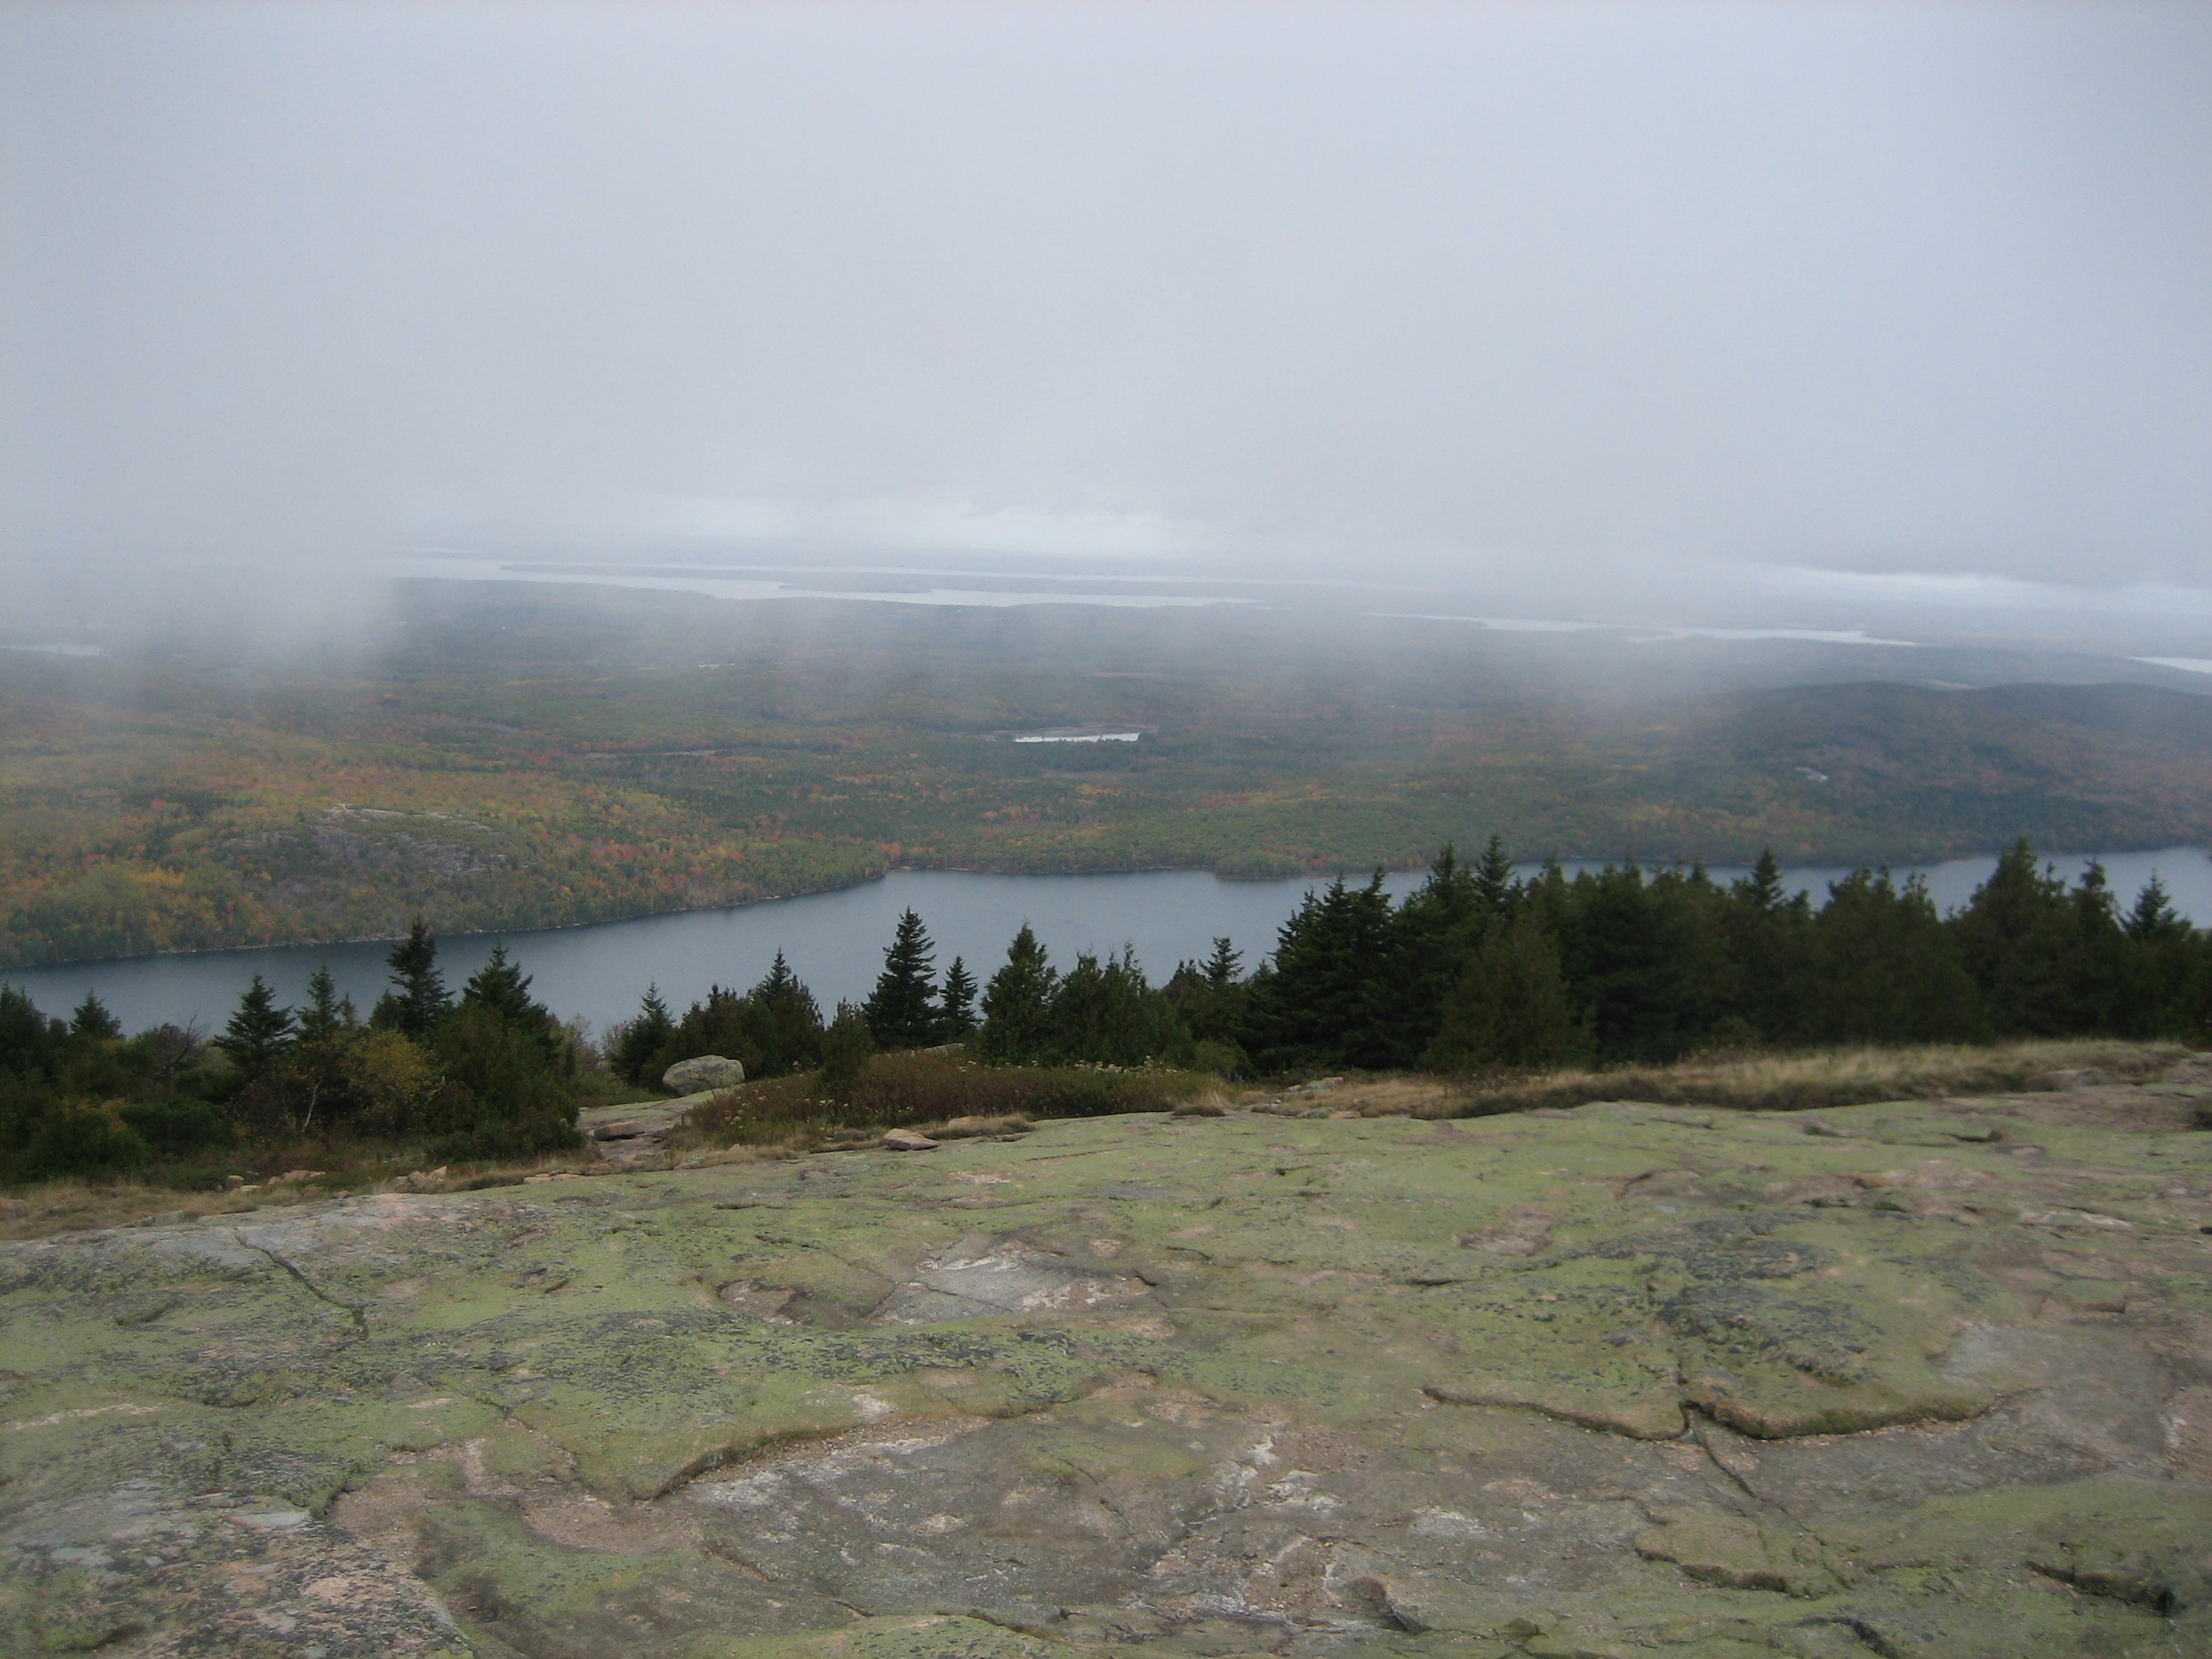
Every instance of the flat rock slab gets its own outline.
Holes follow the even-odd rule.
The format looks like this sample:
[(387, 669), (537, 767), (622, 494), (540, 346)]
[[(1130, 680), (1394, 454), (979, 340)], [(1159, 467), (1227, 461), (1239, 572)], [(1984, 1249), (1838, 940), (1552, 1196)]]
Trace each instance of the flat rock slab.
[[(0, 1247), (0, 1652), (181, 1656), (878, 1659), (1398, 1656), (2171, 1656), (2212, 1647), (2212, 1135), (2192, 1129), (2194, 1097), (2106, 1083), (2059, 1093), (1759, 1115), (1625, 1103), (1464, 1122), (1146, 1115), (1047, 1124), (1021, 1140), (957, 1139), (920, 1158), (881, 1150), (453, 1194), (380, 1194)], [(680, 1100), (592, 1114), (617, 1148), (689, 1106)]]

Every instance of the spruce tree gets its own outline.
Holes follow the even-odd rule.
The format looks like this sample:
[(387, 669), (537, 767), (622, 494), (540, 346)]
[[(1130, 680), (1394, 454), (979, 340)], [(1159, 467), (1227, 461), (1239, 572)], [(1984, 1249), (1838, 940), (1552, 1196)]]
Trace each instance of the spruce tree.
[(2141, 941), (2186, 936), (2191, 931), (2191, 924), (2176, 912), (2163, 881), (2154, 872), (2148, 884), (2142, 889), (2123, 926), (2130, 939)]
[(326, 961), (320, 963), (307, 981), (308, 1003), (297, 1015), (299, 1039), (303, 1042), (323, 1042), (358, 1028), (358, 1018), (350, 998), (339, 994)]
[(379, 1009), (388, 1013), (392, 1024), (405, 1035), (419, 1038), (429, 1032), (451, 1008), (451, 1000), (436, 964), (438, 949), (436, 937), (419, 915), (411, 924), (408, 935), (386, 957), (393, 990)]
[(1080, 1063), (1136, 1067), (1190, 1042), (1189, 1032), (1165, 998), (1150, 988), (1130, 946), (1102, 959), (1090, 952), (1079, 953), (1075, 965), (1060, 981), (1051, 1000), (1043, 1057), (1059, 1063)]
[(1256, 979), (1243, 975), (1243, 957), (1229, 938), (1215, 938), (1212, 951), (1203, 962), (1182, 962), (1158, 996), (1189, 1037), (1189, 1043), (1172, 1049), (1174, 1063), (1219, 1073), (1249, 1070), (1249, 1061), (1239, 1044)]
[(532, 1024), (544, 1011), (528, 997), (532, 980), (509, 957), (503, 943), (495, 943), (484, 964), (465, 983), (461, 997), (463, 1004), (479, 1006), (516, 1025)]
[(46, 1074), (55, 1064), (67, 1036), (67, 1027), (58, 1019), (49, 1019), (38, 1009), (29, 993), (0, 983), (0, 1075), (27, 1079)]
[(1787, 899), (1778, 860), (1771, 846), (1763, 848), (1750, 876), (1735, 884), (1739, 898), (1747, 908), (1766, 914), (1773, 914), (1784, 907)]
[(1229, 937), (1222, 936), (1212, 939), (1212, 951), (1200, 969), (1207, 989), (1217, 994), (1226, 992), (1238, 981), (1242, 965), (1242, 952), (1236, 949)]
[(1029, 924), (1024, 921), (1010, 945), (1006, 963), (995, 973), (981, 996), (982, 1023), (976, 1044), (982, 1059), (995, 1064), (1033, 1063), (1042, 1057), (1048, 1038), (1051, 1007), (1058, 977)]
[(650, 983), (641, 1000), (640, 1013), (625, 1025), (609, 1057), (610, 1066), (622, 1079), (639, 1086), (653, 1086), (657, 1081), (656, 1060), (675, 1031), (675, 1023), (657, 989), (657, 983)]
[(1535, 905), (1559, 945), (1565, 980), (1577, 1002), (1588, 1013), (1600, 1060), (1671, 1060), (1708, 1037), (1727, 1000), (1727, 950), (1719, 916), (1726, 899), (1700, 869), (1649, 876), (1630, 863), (1580, 873), (1558, 890), (1563, 902), (1556, 910)]
[(1829, 902), (1811, 916), (1806, 936), (1805, 993), (1796, 1017), (1796, 1034), (1815, 1042), (1894, 1042), (1970, 1041), (1982, 1034), (1978, 993), (1961, 959), (1955, 933), (1940, 919), (1918, 877), (1898, 887), (1887, 870), (1861, 869), (1830, 886)]
[(517, 1157), (576, 1146), (576, 1104), (572, 1091), (540, 1034), (499, 1012), (490, 1000), (468, 1000), (440, 1020), (429, 1040), (443, 1072), (459, 1092), (444, 1126), (451, 1137), (443, 1155), (464, 1158)]
[(933, 988), (933, 946), (918, 915), (909, 908), (901, 915), (892, 942), (884, 951), (885, 966), (861, 1012), (878, 1048), (910, 1048), (926, 1046), (936, 1040), (939, 1019)]
[(1494, 833), (1489, 839), (1482, 855), (1474, 868), (1471, 881), (1479, 902), (1489, 915), (1502, 915), (1511, 908), (1519, 885), (1512, 875), (1512, 866), (1501, 838)]
[(1993, 873), (1949, 923), (1967, 969), (1982, 990), (1985, 1011), (1995, 1035), (2060, 1034), (2069, 1027), (2069, 989), (2063, 961), (2070, 933), (2067, 890), (2053, 871), (2039, 867), (2031, 845), (2023, 838), (2000, 857)]
[(69, 1030), (71, 1038), (97, 1041), (118, 1039), (124, 1035), (120, 1023), (107, 1008), (96, 992), (89, 991), (73, 1012)]
[(1804, 952), (1812, 909), (1804, 894), (1790, 895), (1771, 848), (1763, 850), (1751, 874), (1729, 887), (1722, 921), (1727, 954), (1725, 1014), (1737, 1024), (1740, 1035), (1773, 1043), (1791, 1039), (1802, 1023), (1800, 1004), (1803, 994)]
[(819, 1064), (825, 1029), (817, 1001), (809, 988), (791, 969), (781, 951), (777, 951), (768, 972), (746, 999), (753, 1015), (750, 1028), (758, 1048), (758, 1066), (749, 1074), (763, 1078), (783, 1075)]
[(532, 979), (511, 960), (503, 943), (495, 943), (483, 966), (465, 982), (460, 1000), (463, 1008), (480, 1009), (539, 1044), (550, 1058), (559, 1058), (566, 1052), (562, 1030), (549, 1008), (529, 997)]
[(1364, 887), (1352, 888), (1340, 876), (1327, 888), (1310, 894), (1279, 933), (1272, 977), (1255, 985), (1252, 1003), (1250, 1052), (1262, 1068), (1272, 1070), (1352, 1065), (1373, 1067), (1389, 1064), (1392, 1037), (1390, 961), (1392, 906), (1379, 870)]
[(817, 1091), (824, 1094), (848, 1090), (865, 1074), (877, 1048), (865, 1012), (848, 1003), (841, 1003), (822, 1040), (822, 1059), (815, 1085)]
[(2129, 1012), (2128, 969), (2133, 953), (2103, 866), (2093, 859), (2068, 896), (2057, 1006), (2045, 1016), (2047, 1028), (2065, 1035), (2091, 1035), (2115, 1030)]
[(1415, 1064), (1434, 1036), (1442, 1005), (1495, 911), (1474, 873), (1459, 862), (1454, 845), (1448, 843), (1439, 853), (1425, 883), (1401, 904), (1388, 923), (1388, 967), (1377, 977), (1370, 998), (1376, 1031), (1373, 1052), (1392, 1064)]
[(1442, 1011), (1437, 1035), (1423, 1057), (1423, 1065), (1436, 1070), (1524, 1069), (1565, 1065), (1589, 1059), (1592, 1046), (1589, 1028), (1574, 1007), (1562, 973), (1559, 951), (1534, 913), (1524, 911), (1510, 922), (1491, 930), (1464, 969)]
[(294, 1022), (290, 1010), (276, 1006), (273, 991), (257, 972), (227, 1024), (224, 1034), (214, 1039), (215, 1045), (226, 1052), (245, 1071), (251, 1074), (264, 1069), (291, 1045)]
[(789, 966), (784, 953), (780, 948), (775, 954), (769, 970), (754, 988), (751, 994), (764, 1001), (771, 1001), (801, 994), (811, 994)]
[(945, 973), (939, 994), (939, 1041), (949, 1043), (961, 1042), (976, 1030), (978, 1023), (975, 1008), (979, 987), (957, 955)]

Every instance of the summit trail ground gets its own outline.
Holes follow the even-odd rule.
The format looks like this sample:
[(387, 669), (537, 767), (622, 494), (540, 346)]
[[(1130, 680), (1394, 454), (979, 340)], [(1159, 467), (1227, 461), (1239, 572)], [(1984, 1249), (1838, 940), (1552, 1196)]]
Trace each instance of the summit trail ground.
[(2198, 1127), (2212, 1073), (2188, 1060), (2152, 1081), (1764, 1114), (1617, 1101), (1485, 1118), (1146, 1115), (1045, 1123), (1030, 1135), (428, 1194), (388, 1193), (6, 1245), (0, 1527), (10, 1547), (0, 1646), (20, 1654), (590, 1656), (2176, 1656), (2212, 1647), (2212, 1136)]

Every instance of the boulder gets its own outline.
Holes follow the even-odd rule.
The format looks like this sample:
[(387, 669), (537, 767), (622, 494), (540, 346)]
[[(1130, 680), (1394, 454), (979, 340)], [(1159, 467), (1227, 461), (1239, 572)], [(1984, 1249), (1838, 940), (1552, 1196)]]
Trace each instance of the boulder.
[(884, 1134), (882, 1144), (888, 1149), (900, 1151), (935, 1150), (940, 1143), (914, 1130), (904, 1128), (894, 1128)]
[(735, 1087), (744, 1081), (744, 1069), (740, 1062), (711, 1054), (677, 1062), (662, 1074), (662, 1086), (671, 1093), (680, 1096)]

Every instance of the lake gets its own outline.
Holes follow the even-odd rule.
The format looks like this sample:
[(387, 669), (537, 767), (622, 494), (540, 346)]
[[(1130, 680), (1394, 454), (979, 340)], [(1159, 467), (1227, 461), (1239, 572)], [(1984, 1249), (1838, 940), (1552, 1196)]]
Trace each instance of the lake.
[[(580, 1014), (598, 1028), (632, 1014), (649, 980), (678, 1012), (715, 983), (742, 988), (757, 981), (779, 948), (829, 1011), (837, 1000), (866, 995), (899, 913), (910, 906), (922, 916), (937, 944), (939, 970), (959, 953), (981, 981), (996, 968), (1014, 931), (1026, 919), (1062, 967), (1080, 950), (1115, 951), (1129, 943), (1156, 981), (1182, 959), (1204, 957), (1217, 935), (1232, 938), (1250, 965), (1272, 948), (1277, 930), (1315, 880), (1224, 881), (1201, 871), (1075, 876), (1013, 876), (908, 870), (854, 888), (739, 907), (504, 936), (543, 1000), (564, 1017)], [(323, 960), (364, 1014), (385, 987), (385, 942), (156, 956), (0, 971), (0, 980), (26, 988), (46, 1012), (64, 1013), (94, 988), (130, 1030), (167, 1021), (219, 1030), (253, 972), (262, 973), (285, 1002), (298, 1002), (314, 966)], [(2178, 909), (2201, 926), (2212, 925), (2212, 860), (2202, 848), (2103, 855), (2113, 886), (2127, 903), (2154, 872), (2163, 877)], [(1942, 908), (1963, 904), (1995, 864), (1986, 857), (1918, 866)], [(441, 956), (448, 986), (456, 988), (489, 954), (495, 935), (461, 935), (444, 940)], [(1843, 869), (1807, 868), (1788, 872), (1794, 888), (1821, 896)], [(1392, 874), (1386, 885), (1401, 894), (1419, 884), (1421, 872)], [(2053, 860), (2070, 881), (2087, 862), (2082, 854)], [(1716, 869), (1724, 880), (1743, 872)]]

